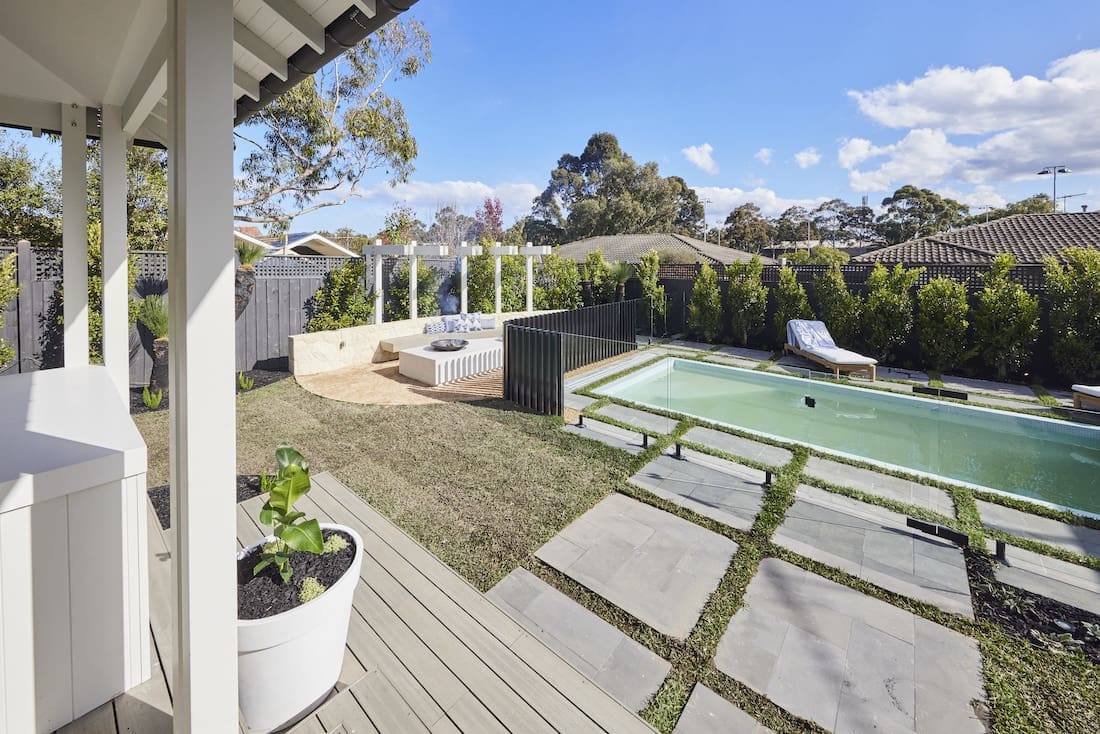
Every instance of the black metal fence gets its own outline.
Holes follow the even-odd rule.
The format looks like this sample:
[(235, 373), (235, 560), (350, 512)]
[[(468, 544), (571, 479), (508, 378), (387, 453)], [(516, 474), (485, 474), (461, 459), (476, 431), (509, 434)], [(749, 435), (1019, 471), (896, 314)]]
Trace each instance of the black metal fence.
[(636, 335), (640, 319), (648, 320), (648, 304), (643, 298), (512, 320), (505, 324), (504, 341), (504, 397), (540, 414), (561, 415), (564, 409), (564, 375), (581, 367), (618, 356), (637, 348)]

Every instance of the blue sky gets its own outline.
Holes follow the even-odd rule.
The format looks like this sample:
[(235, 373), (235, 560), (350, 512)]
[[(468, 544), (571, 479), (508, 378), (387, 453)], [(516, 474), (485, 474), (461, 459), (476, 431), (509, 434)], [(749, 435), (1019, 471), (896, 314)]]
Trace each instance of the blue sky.
[(470, 215), (487, 194), (501, 196), (507, 224), (525, 213), (562, 153), (580, 153), (590, 134), (608, 130), (637, 162), (656, 161), (663, 175), (680, 175), (706, 200), (709, 223), (720, 222), (733, 207), (751, 200), (772, 216), (792, 204), (812, 205), (835, 196), (856, 204), (864, 194), (874, 206), (901, 184), (917, 183), (974, 205), (998, 205), (1052, 189), (1050, 177), (1034, 175), (1044, 164), (1066, 164), (1075, 172), (1058, 178), (1059, 194), (1087, 194), (1067, 201), (1071, 211), (1100, 206), (1100, 3), (1075, 1), (1047, 4), (985, 0), (904, 4), (880, 2), (657, 2), (653, 0), (579, 0), (461, 3), (450, 0), (423, 0), (411, 11), (433, 35), (433, 61), (417, 78), (396, 83), (390, 91), (403, 101), (420, 150), (409, 184), (390, 189), (379, 177), (362, 183), (367, 197), (298, 218), (293, 230), (349, 227), (372, 234), (394, 203), (408, 203), (428, 222), (437, 208), (451, 203)]

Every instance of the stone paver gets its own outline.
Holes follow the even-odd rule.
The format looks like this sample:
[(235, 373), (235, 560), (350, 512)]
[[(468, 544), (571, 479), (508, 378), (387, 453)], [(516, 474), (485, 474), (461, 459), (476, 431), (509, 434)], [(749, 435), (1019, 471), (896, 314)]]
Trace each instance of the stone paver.
[(733, 617), (719, 645), (715, 660), (717, 667), (794, 714), (811, 720), (836, 733), (873, 731), (968, 734), (986, 731), (971, 705), (971, 700), (983, 698), (980, 658), (976, 643), (963, 635), (777, 559), (764, 558), (746, 593), (745, 606)]
[(566, 432), (585, 437), (628, 452), (635, 455), (641, 453), (644, 449), (641, 434), (630, 431), (586, 417), (583, 427), (572, 424), (568, 424), (563, 427)]
[(596, 399), (588, 396), (575, 394), (576, 393), (567, 393), (565, 397), (565, 405), (568, 407), (579, 411), (584, 409), (596, 401)]
[(672, 734), (774, 734), (773, 730), (758, 722), (749, 715), (704, 685), (696, 684)]
[(969, 393), (968, 402), (975, 405), (998, 408), (1005, 408), (1015, 410), (1023, 410), (1041, 412), (1050, 412), (1051, 408), (1045, 406), (1038, 402), (1027, 402), (1019, 400), (985, 395), (974, 393)]
[(784, 356), (767, 370), (773, 372), (798, 376), (832, 377), (832, 371), (824, 366), (806, 359), (797, 355), (789, 354)]
[(751, 370), (756, 368), (759, 363), (750, 359), (715, 353), (711, 353), (706, 356), (704, 361), (716, 363)]
[[(1036, 401), (1037, 397), (1032, 389), (1028, 386), (985, 380), (944, 375), (941, 379), (944, 387), (971, 393), (978, 392), (1010, 399), (1029, 401)], [(972, 394), (970, 399), (975, 399)]]
[(1028, 513), (1001, 505), (980, 500), (976, 501), (983, 525), (1012, 535), (1050, 544), (1078, 553), (1100, 558), (1100, 530), (1066, 523)]
[[(1009, 545), (1006, 549), (1006, 563), (995, 565), (995, 576), (999, 581), (1061, 602), (1100, 615), (1100, 571), (1064, 561)], [(995, 544), (990, 541), (991, 551)]]
[(642, 350), (623, 357), (609, 364), (572, 376), (566, 380), (565, 388), (567, 392), (572, 392), (584, 386), (603, 379), (609, 376), (629, 369), (652, 359), (656, 356), (652, 350)]
[(699, 351), (710, 351), (715, 345), (696, 341), (680, 339), (672, 339), (661, 343), (667, 347), (674, 347), (679, 349), (683, 349)]
[(609, 404), (598, 410), (597, 413), (645, 430), (651, 434), (667, 434), (674, 430), (679, 421), (673, 419), (628, 407), (614, 404)]
[(660, 632), (682, 640), (687, 638), (696, 623), (704, 605), (724, 574), (737, 547), (733, 541), (680, 518), (619, 494), (612, 494), (573, 522), (535, 553), (539, 559), (564, 573)]
[(513, 571), (489, 591), (486, 595), (525, 628), (627, 707), (636, 712), (642, 710), (660, 686), (671, 668), (670, 664), (591, 612), (524, 569), (520, 568)]
[(666, 454), (656, 458), (632, 476), (630, 482), (663, 498), (730, 526), (747, 531), (751, 528), (761, 504), (763, 493), (764, 472), (729, 462), (684, 448), (682, 461)]
[(716, 354), (720, 354), (749, 359), (758, 362), (771, 359), (772, 353), (768, 351), (732, 346), (724, 346), (715, 351)]
[(755, 461), (771, 466), (780, 467), (791, 461), (792, 454), (789, 450), (705, 427), (694, 427), (683, 435), (684, 440), (712, 448), (738, 457)]
[(952, 518), (955, 517), (953, 502), (947, 492), (938, 488), (826, 459), (810, 456), (803, 472), (808, 476), (822, 481), (905, 503), (920, 506)]
[(882, 379), (877, 379), (873, 383), (865, 376), (858, 374), (848, 374), (849, 381), (857, 385), (864, 386), (872, 386), (877, 389), (888, 390), (892, 392), (913, 395), (912, 384), (895, 382)]
[(919, 371), (893, 367), (878, 365), (876, 371), (878, 378), (885, 380), (900, 380), (918, 383), (924, 385), (928, 383), (929, 378), (926, 373)]
[(796, 500), (787, 512), (785, 522), (775, 531), (774, 542), (795, 552), (839, 569), (902, 595), (931, 603), (944, 610), (969, 617), (973, 616), (968, 579), (962, 549), (945, 541), (907, 529), (905, 516), (875, 506), (817, 488), (801, 485), (796, 491)]

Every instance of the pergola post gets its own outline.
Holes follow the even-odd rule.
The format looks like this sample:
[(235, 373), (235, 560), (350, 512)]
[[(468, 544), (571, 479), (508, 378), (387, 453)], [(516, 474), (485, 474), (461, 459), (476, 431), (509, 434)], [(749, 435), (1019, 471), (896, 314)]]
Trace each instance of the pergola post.
[(468, 257), (481, 255), (483, 251), (482, 247), (478, 245), (468, 246), (464, 240), (461, 245), (456, 251), (459, 258), (460, 278), (460, 308), (459, 313), (468, 313)]
[(419, 245), (414, 241), (408, 245), (408, 255), (410, 259), (409, 269), (410, 285), (410, 296), (409, 319), (418, 318), (418, 307), (417, 303), (418, 295), (418, 261), (420, 256), (445, 256), (449, 254), (449, 247), (445, 245)]
[(62, 145), (62, 220), (64, 301), (63, 306), (64, 364), (67, 368), (89, 365), (88, 273), (87, 268), (87, 197), (86, 108), (82, 105), (61, 103)]
[(129, 381), (129, 345), (127, 239), (127, 207), (126, 140), (123, 133), (121, 108), (114, 106), (104, 106), (101, 111), (101, 187), (102, 233), (102, 312), (103, 335), (102, 353), (104, 364), (124, 399), (128, 399)]
[[(374, 291), (374, 324), (379, 324), (383, 323), (384, 315), (384, 301), (383, 278), (382, 268), (383, 266), (383, 256), (380, 251), (382, 244), (381, 240), (376, 240), (375, 248), (372, 248)], [(363, 254), (366, 256), (366, 249)]]
[(171, 387), (170, 418), (171, 478), (176, 668), (173, 683), (174, 732), (229, 732), (238, 730), (237, 661), (236, 524), (235, 520), (236, 434), (234, 380), (234, 252), (225, 240), (233, 225), (233, 107), (225, 98), (233, 86), (233, 5), (223, 0), (169, 0), (167, 17), (169, 174), (169, 220), (168, 277)]
[(533, 257), (549, 255), (552, 249), (548, 246), (541, 246), (535, 247), (529, 241), (524, 248), (520, 248), (520, 253), (525, 256), (526, 273), (526, 311), (531, 313), (534, 309), (533, 304)]
[(502, 310), (502, 285), (501, 281), (502, 261), (502, 255), (516, 255), (518, 248), (515, 246), (503, 246), (498, 242), (488, 250), (494, 257), (494, 274), (495, 296), (495, 313), (499, 316)]

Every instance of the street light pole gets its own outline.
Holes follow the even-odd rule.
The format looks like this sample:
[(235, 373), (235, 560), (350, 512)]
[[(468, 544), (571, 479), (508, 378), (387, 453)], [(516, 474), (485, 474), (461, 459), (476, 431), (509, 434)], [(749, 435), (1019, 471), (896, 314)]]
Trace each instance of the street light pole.
[(1064, 165), (1052, 165), (1043, 167), (1036, 175), (1053, 175), (1053, 181), (1052, 208), (1052, 213), (1057, 213), (1057, 177), (1058, 173), (1067, 174), (1072, 172), (1069, 168)]
[(703, 239), (704, 243), (707, 242), (707, 231), (708, 227), (706, 215), (706, 205), (713, 202), (709, 198), (708, 199), (704, 199), (699, 202), (703, 205), (704, 213), (704, 226)]

